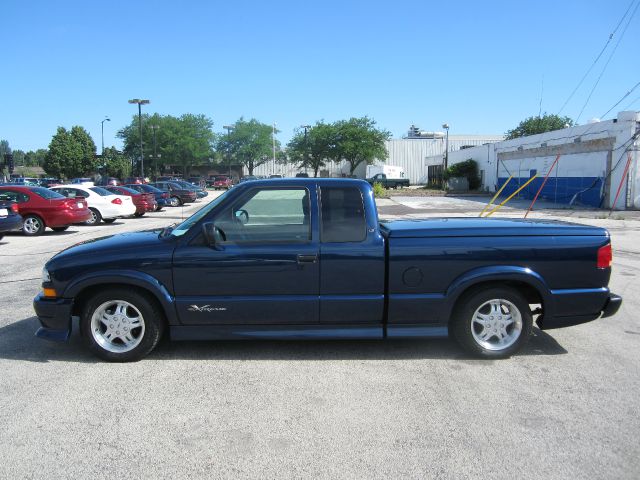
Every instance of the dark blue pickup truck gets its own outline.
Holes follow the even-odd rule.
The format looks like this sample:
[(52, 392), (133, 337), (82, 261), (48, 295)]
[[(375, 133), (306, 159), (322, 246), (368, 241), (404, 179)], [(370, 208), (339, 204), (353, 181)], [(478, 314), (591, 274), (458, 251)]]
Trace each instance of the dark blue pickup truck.
[(622, 300), (608, 290), (612, 257), (609, 232), (600, 228), (558, 222), (469, 218), (379, 222), (371, 185), (359, 180), (297, 178), (246, 182), (226, 192), (179, 225), (164, 230), (122, 234), (81, 243), (55, 255), (43, 269), (43, 291), (33, 302), (42, 326), (36, 334), (45, 339), (68, 340), (74, 315), (80, 317), (80, 330), (88, 347), (106, 361), (130, 361), (140, 359), (153, 350), (164, 332), (175, 340), (241, 339), (369, 339), (454, 336), (467, 351), (485, 358), (505, 358), (520, 349), (530, 336), (534, 319), (542, 330), (573, 325), (615, 314)]

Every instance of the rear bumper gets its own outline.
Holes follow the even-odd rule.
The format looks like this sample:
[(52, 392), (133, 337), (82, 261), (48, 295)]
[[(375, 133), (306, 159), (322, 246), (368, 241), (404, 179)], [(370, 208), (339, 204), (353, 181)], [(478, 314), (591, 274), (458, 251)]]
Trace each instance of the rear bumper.
[(15, 214), (17, 215), (11, 215), (4, 217), (0, 218), (0, 232), (6, 232), (14, 230), (19, 230), (22, 226), (23, 221), (21, 215)]
[[(589, 322), (600, 318), (604, 318), (612, 316), (618, 311), (622, 303), (622, 298), (615, 294), (609, 292), (608, 289), (599, 289), (598, 291), (584, 292), (582, 301), (576, 303), (577, 298), (575, 293), (565, 300), (560, 298), (556, 299), (555, 312), (557, 314), (551, 316), (543, 315), (535, 321), (541, 329), (544, 330), (567, 327)], [(573, 314), (568, 314), (569, 308), (573, 307)]]
[(609, 317), (615, 315), (619, 309), (622, 303), (622, 297), (614, 294), (610, 294), (609, 298), (602, 312), (601, 318)]
[(60, 227), (72, 224), (83, 223), (91, 218), (91, 213), (89, 209), (82, 210), (68, 210), (52, 215), (45, 219), (47, 226), (54, 227)]
[(49, 340), (62, 341), (67, 341), (71, 333), (71, 314), (73, 302), (71, 299), (46, 299), (40, 294), (34, 298), (33, 303), (34, 309), (41, 325), (36, 334), (37, 337)]

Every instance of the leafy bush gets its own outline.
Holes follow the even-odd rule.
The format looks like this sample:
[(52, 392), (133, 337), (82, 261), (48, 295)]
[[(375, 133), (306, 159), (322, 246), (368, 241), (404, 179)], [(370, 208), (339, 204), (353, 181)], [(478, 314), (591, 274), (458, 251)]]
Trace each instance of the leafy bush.
[(466, 161), (454, 164), (447, 168), (447, 169), (444, 173), (444, 177), (445, 181), (451, 178), (458, 177), (465, 177), (468, 181), (470, 190), (476, 190), (481, 187), (481, 182), (478, 169), (478, 164), (472, 159), (465, 160)]
[(387, 197), (387, 191), (381, 183), (377, 182), (376, 181), (373, 185), (374, 196), (378, 198), (380, 198)]

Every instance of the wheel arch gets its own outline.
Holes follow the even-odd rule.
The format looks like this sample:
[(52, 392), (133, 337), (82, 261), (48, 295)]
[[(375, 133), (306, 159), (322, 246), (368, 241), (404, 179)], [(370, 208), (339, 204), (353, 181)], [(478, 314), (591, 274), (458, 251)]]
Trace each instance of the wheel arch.
[(155, 278), (141, 272), (131, 271), (121, 271), (117, 272), (107, 272), (85, 276), (69, 284), (62, 295), (67, 298), (73, 298), (72, 315), (80, 315), (85, 304), (91, 296), (97, 292), (110, 288), (125, 288), (134, 290), (145, 296), (158, 305), (164, 315), (167, 326), (178, 323), (173, 299), (166, 287)]
[(459, 277), (452, 283), (446, 293), (449, 308), (448, 317), (450, 322), (457, 307), (462, 299), (481, 290), (492, 288), (508, 287), (520, 292), (529, 304), (540, 304), (546, 316), (550, 316), (553, 303), (551, 299), (551, 293), (545, 282), (540, 275), (528, 268), (515, 266), (500, 266), (496, 267), (485, 267), (470, 271)]

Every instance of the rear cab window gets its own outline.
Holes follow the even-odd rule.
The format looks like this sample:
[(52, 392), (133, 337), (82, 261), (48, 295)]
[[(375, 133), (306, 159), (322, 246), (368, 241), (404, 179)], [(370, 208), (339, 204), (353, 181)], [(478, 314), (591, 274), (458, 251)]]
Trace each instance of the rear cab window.
[(367, 230), (363, 197), (361, 191), (356, 187), (321, 187), (321, 243), (348, 242), (360, 242), (366, 240)]

